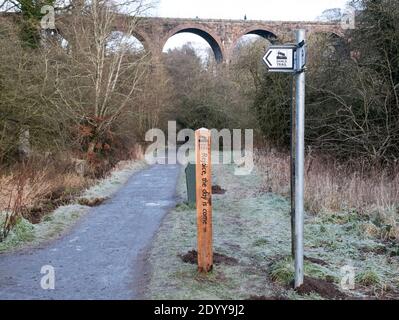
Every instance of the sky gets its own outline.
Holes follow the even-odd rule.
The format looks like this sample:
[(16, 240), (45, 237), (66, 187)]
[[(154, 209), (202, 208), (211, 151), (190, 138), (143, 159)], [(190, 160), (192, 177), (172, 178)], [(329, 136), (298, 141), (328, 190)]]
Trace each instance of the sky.
[(194, 17), (205, 18), (228, 19), (242, 19), (246, 14), (248, 19), (259, 20), (313, 20), (326, 9), (335, 8), (343, 8), (348, 0), (158, 0), (158, 4), (154, 11), (154, 15), (165, 17), (196, 18)]
[[(161, 17), (192, 18), (200, 17), (198, 18), (231, 19), (243, 19), (245, 14), (248, 20), (260, 20), (311, 21), (316, 19), (324, 10), (332, 8), (344, 8), (348, 0), (159, 0), (151, 15)], [(164, 47), (164, 51), (179, 47), (190, 41), (196, 49), (204, 51), (208, 49), (208, 44), (198, 36), (187, 34), (179, 34), (171, 38)]]

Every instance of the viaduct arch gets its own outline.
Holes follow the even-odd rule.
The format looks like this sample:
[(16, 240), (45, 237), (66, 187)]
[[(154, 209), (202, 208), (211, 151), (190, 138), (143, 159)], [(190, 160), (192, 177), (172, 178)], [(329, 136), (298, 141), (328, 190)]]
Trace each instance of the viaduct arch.
[[(340, 23), (308, 22), (263, 21), (241, 20), (190, 19), (172, 18), (140, 18), (135, 35), (151, 53), (154, 58), (160, 58), (165, 44), (169, 38), (177, 34), (185, 32), (196, 34), (206, 40), (212, 49), (215, 56), (216, 61), (220, 63), (230, 63), (234, 49), (242, 36), (250, 34), (254, 34), (262, 37), (273, 43), (277, 43), (282, 38), (294, 41), (293, 36), (293, 31), (302, 28), (307, 31), (308, 36), (317, 33), (329, 33), (343, 38), (345, 35)], [(123, 25), (127, 25), (125, 19), (130, 19), (129, 17), (121, 16), (116, 29), (123, 32)]]

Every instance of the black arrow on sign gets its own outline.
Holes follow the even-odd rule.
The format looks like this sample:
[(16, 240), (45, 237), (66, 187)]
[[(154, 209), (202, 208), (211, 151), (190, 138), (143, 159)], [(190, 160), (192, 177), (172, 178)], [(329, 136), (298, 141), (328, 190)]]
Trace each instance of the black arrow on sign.
[(269, 66), (270, 67), (272, 67), (272, 63), (268, 60), (269, 56), (272, 54), (272, 50), (270, 50), (265, 59)]

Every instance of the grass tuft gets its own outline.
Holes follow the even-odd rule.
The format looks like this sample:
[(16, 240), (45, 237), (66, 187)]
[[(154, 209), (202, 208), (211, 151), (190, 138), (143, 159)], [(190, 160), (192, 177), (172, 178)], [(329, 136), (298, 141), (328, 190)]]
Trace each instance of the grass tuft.
[[(275, 261), (271, 266), (269, 273), (269, 275), (272, 281), (279, 283), (283, 285), (289, 285), (294, 279), (295, 270), (294, 269), (294, 260), (290, 257), (285, 257), (285, 258)], [(331, 271), (327, 268), (311, 262), (305, 260), (304, 265), (304, 275), (312, 277), (322, 279), (330, 281), (335, 281), (337, 280)]]
[(365, 286), (377, 286), (381, 284), (381, 279), (377, 272), (375, 270), (371, 269), (368, 269), (358, 274), (357, 275), (355, 279), (358, 284)]
[(277, 282), (284, 285), (289, 285), (292, 281), (294, 279), (294, 275), (295, 273), (293, 259), (291, 258), (285, 258), (283, 259), (278, 261), (272, 264), (272, 265), (269, 272), (270, 278), (272, 281)]

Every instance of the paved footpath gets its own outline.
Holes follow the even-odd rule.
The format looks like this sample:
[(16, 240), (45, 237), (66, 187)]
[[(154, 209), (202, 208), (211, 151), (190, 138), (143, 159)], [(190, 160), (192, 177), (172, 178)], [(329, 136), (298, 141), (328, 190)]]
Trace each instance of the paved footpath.
[[(0, 299), (138, 299), (142, 288), (143, 276), (147, 269), (143, 262), (143, 256), (157, 231), (164, 216), (176, 203), (175, 192), (179, 171), (179, 165), (155, 165), (133, 175), (126, 184), (114, 196), (99, 207), (92, 208), (77, 224), (69, 234), (44, 247), (21, 251), (17, 253), (0, 255)], [(52, 265), (55, 271), (55, 290), (43, 290), (40, 283), (43, 276), (40, 272), (43, 265)]]

